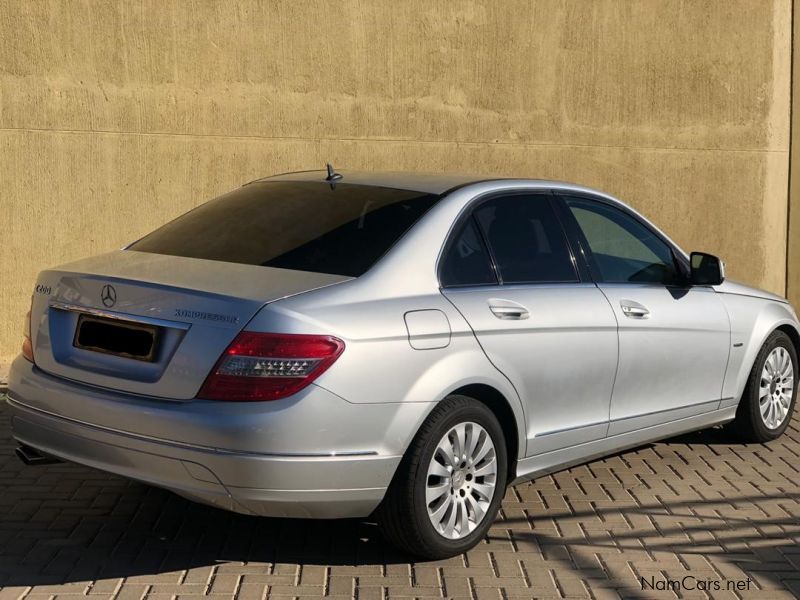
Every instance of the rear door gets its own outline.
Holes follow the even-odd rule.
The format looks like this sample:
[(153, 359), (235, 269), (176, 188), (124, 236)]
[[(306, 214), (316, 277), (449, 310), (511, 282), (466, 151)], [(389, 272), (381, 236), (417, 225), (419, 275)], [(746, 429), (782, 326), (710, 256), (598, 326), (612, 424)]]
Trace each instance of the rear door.
[(505, 193), (478, 202), (471, 213), (458, 224), (446, 248), (440, 267), (442, 292), (466, 318), (491, 362), (512, 382), (524, 402), (527, 425), (527, 454), (532, 455), (604, 437), (606, 433), (613, 380), (617, 364), (617, 323), (606, 299), (575, 260), (555, 211), (551, 193)]
[(632, 213), (602, 199), (564, 196), (565, 221), (575, 237), (574, 244), (582, 246), (594, 278), (607, 298), (619, 323), (619, 363), (611, 404), (610, 436), (679, 419), (715, 409), (719, 404), (730, 344), (730, 329), (726, 309), (714, 290), (708, 286), (691, 286), (687, 284), (675, 251), (663, 237)]

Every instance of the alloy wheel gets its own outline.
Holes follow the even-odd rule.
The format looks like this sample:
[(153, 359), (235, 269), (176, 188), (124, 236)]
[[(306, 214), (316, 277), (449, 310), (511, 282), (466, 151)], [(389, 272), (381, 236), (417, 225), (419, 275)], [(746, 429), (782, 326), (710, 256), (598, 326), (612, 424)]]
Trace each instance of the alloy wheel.
[(761, 416), (765, 426), (769, 429), (776, 429), (781, 426), (788, 414), (792, 402), (794, 383), (792, 358), (788, 351), (782, 346), (777, 346), (769, 354), (762, 369), (759, 388), (759, 405)]
[(497, 458), (493, 440), (484, 428), (473, 422), (455, 424), (441, 439), (435, 449), (428, 468), (426, 486), (426, 503), (429, 518), (436, 531), (448, 539), (457, 540), (469, 535), (482, 521), (496, 493), (497, 473)]

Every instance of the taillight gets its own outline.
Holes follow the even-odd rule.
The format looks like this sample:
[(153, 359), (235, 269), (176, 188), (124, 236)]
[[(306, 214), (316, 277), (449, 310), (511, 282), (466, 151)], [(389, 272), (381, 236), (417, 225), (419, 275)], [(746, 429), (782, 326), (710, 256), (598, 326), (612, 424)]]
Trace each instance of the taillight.
[(31, 323), (32, 305), (30, 310), (28, 311), (25, 318), (23, 334), (22, 354), (28, 361), (34, 362), (33, 350), (31, 338)]
[(229, 345), (200, 390), (198, 397), (203, 399), (237, 401), (257, 401), (281, 399), (296, 393), (306, 387), (330, 367), (344, 349), (344, 342), (332, 336), (243, 332)]

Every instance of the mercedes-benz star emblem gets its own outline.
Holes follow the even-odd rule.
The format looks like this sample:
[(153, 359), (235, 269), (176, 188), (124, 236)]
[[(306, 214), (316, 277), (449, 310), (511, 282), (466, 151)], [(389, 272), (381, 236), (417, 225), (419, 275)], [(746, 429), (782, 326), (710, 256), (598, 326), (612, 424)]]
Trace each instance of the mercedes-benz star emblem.
[(101, 293), (101, 298), (102, 302), (105, 307), (109, 308), (115, 305), (117, 298), (116, 292), (113, 286), (107, 284), (102, 287)]

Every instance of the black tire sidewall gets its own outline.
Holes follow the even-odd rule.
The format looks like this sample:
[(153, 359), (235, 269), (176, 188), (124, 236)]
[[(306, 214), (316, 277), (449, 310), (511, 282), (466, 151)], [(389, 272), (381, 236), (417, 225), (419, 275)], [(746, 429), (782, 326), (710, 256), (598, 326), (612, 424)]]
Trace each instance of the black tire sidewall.
[[(789, 336), (779, 330), (769, 336), (760, 350), (749, 379), (747, 391), (747, 403), (748, 419), (753, 432), (756, 438), (762, 441), (768, 441), (776, 439), (782, 435), (791, 421), (797, 397), (797, 384), (798, 362), (797, 353)], [(789, 354), (792, 364), (795, 381), (787, 416), (782, 424), (777, 429), (770, 429), (765, 425), (760, 411), (759, 394), (761, 374), (766, 360), (770, 353), (777, 347), (783, 347)]]
[[(429, 434), (424, 444), (413, 480), (413, 502), (419, 533), (425, 545), (435, 550), (436, 555), (453, 555), (460, 554), (470, 549), (482, 539), (495, 519), (505, 493), (507, 476), (508, 463), (506, 445), (502, 429), (495, 415), (484, 405), (471, 399), (468, 405), (456, 407), (444, 417)], [(474, 422), (484, 428), (489, 434), (494, 444), (498, 468), (495, 494), (489, 507), (481, 522), (471, 534), (459, 540), (450, 540), (440, 535), (435, 529), (428, 516), (426, 499), (427, 471), (437, 445), (443, 436), (455, 425), (466, 422)]]

